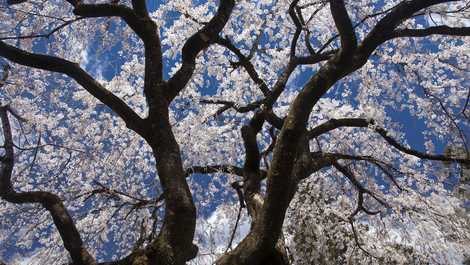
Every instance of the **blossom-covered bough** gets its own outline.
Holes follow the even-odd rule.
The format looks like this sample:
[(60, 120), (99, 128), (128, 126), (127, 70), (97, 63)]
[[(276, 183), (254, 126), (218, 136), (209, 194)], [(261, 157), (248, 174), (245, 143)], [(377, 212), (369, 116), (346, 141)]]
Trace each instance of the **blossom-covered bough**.
[[(283, 227), (289, 206), (303, 181), (323, 179), (330, 184), (312, 192), (344, 194), (349, 203), (337, 205), (351, 229), (352, 239), (363, 252), (375, 258), (376, 254), (362, 246), (355, 219), (362, 214), (383, 218), (402, 215), (406, 209), (417, 210), (418, 199), (406, 201), (406, 193), (419, 193), (423, 200), (434, 194), (447, 197), (452, 185), (446, 188), (441, 184), (452, 180), (450, 176), (470, 164), (467, 142), (469, 123), (469, 43), (463, 36), (470, 36), (470, 2), (443, 0), (371, 1), (247, 1), (221, 0), (217, 2), (177, 1), (151, 3), (143, 0), (104, 2), (74, 1), (22, 1), (9, 1), (1, 9), (0, 56), (15, 66), (4, 68), (0, 114), (3, 139), (1, 163), (0, 190), (2, 218), (23, 220), (17, 224), (1, 228), (0, 232), (15, 231), (22, 236), (0, 237), (15, 243), (38, 240), (32, 260), (63, 262), (68, 259), (60, 255), (58, 234), (73, 264), (183, 264), (199, 257), (195, 239), (198, 206), (202, 208), (212, 201), (227, 198), (228, 189), (240, 199), (240, 212), (245, 206), (252, 222), (248, 234), (232, 249), (233, 234), (226, 252), (216, 253), (216, 264), (302, 264), (288, 249)], [(407, 145), (397, 123), (418, 119), (425, 131), (427, 152)], [(458, 155), (433, 153), (432, 145), (440, 141), (452, 144), (465, 151)], [(29, 203), (40, 204), (50, 215), (56, 229), (48, 228), (49, 216), (38, 210), (20, 208)], [(464, 225), (458, 228), (455, 242), (469, 242), (469, 232)], [(203, 182), (191, 178), (212, 174), (214, 178)], [(59, 173), (51, 173), (51, 166), (59, 164)], [(397, 109), (406, 112), (406, 117), (397, 118)], [(31, 235), (34, 229), (42, 231), (39, 235)], [(345, 176), (334, 181), (331, 176)]]

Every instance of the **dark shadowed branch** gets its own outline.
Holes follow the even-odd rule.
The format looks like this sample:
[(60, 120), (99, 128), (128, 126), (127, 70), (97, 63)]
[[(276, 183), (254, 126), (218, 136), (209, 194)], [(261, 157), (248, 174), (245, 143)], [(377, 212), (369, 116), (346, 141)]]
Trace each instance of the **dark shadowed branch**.
[[(238, 58), (238, 62), (232, 63), (235, 67), (242, 66), (246, 70), (250, 77), (260, 89), (265, 96), (269, 95), (270, 91), (266, 83), (260, 77), (258, 73), (253, 65), (250, 61), (254, 53), (250, 53), (250, 55), (246, 56), (235, 46), (232, 43), (228, 38), (224, 38), (219, 36), (218, 35), (214, 42), (225, 47), (235, 54)], [(256, 46), (254, 43), (252, 50), (254, 50)]]
[(204, 174), (217, 173), (221, 173), (234, 174), (239, 176), (243, 176), (243, 169), (239, 167), (230, 165), (214, 165), (210, 166), (194, 166), (187, 169), (186, 170), (186, 175), (189, 176), (192, 174)]
[(330, 9), (337, 29), (341, 40), (341, 45), (342, 53), (351, 53), (357, 46), (357, 42), (354, 30), (343, 0), (330, 0)]
[(221, 0), (216, 14), (205, 26), (187, 40), (182, 49), (182, 64), (179, 70), (175, 74), (174, 76), (169, 79), (168, 84), (170, 89), (168, 92), (168, 99), (172, 100), (186, 85), (190, 79), (195, 69), (196, 59), (197, 55), (203, 50), (207, 48), (212, 44), (215, 43), (220, 33), (229, 19), (235, 4), (235, 0)]
[(400, 151), (407, 154), (423, 159), (441, 161), (456, 162), (464, 164), (470, 164), (470, 159), (462, 158), (450, 157), (443, 155), (430, 154), (418, 151), (407, 147), (401, 144), (396, 140), (390, 136), (386, 130), (380, 127), (376, 126), (374, 121), (369, 119), (355, 118), (346, 118), (344, 119), (333, 119), (326, 122), (310, 130), (308, 134), (310, 139), (315, 138), (323, 134), (336, 129), (344, 127), (352, 127), (363, 128), (370, 127), (383, 137), (386, 142)]
[(39, 203), (51, 214), (53, 221), (62, 239), (65, 249), (69, 252), (71, 257), (75, 264), (80, 265), (92, 265), (97, 263), (86, 249), (78, 231), (71, 217), (61, 199), (53, 193), (41, 191), (23, 192), (16, 192), (12, 184), (11, 179), (14, 166), (14, 157), (13, 136), (9, 118), (8, 116), (9, 106), (2, 106), (0, 109), (0, 117), (3, 131), (5, 155), (1, 157), (0, 186), (0, 197), (8, 202), (17, 204), (34, 203)]
[(434, 35), (458, 36), (470, 36), (470, 27), (459, 27), (439, 26), (436, 26), (423, 29), (403, 29), (395, 30), (391, 36), (391, 38), (408, 37), (424, 37)]
[(4, 57), (13, 62), (27, 66), (44, 70), (65, 74), (73, 79), (92, 95), (119, 115), (125, 122), (127, 127), (141, 133), (143, 120), (123, 101), (118, 97), (109, 91), (100, 84), (77, 64), (64, 59), (52, 56), (32, 53), (19, 49), (0, 40), (0, 56)]

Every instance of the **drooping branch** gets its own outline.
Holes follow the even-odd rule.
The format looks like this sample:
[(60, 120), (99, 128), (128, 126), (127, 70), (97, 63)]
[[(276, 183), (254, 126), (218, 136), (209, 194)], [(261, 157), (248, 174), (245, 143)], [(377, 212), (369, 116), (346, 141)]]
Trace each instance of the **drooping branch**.
[(110, 17), (117, 17), (121, 18), (139, 35), (142, 39), (146, 39), (145, 30), (145, 25), (141, 18), (130, 8), (125, 5), (117, 4), (106, 3), (94, 4), (83, 4), (79, 3), (75, 5), (73, 11), (75, 15), (89, 18)]
[(338, 128), (347, 127), (354, 127), (361, 128), (370, 127), (374, 129), (379, 135), (381, 135), (386, 142), (398, 150), (402, 152), (422, 159), (431, 160), (441, 161), (456, 162), (464, 164), (470, 164), (470, 158), (460, 158), (450, 157), (443, 155), (430, 154), (418, 151), (407, 147), (401, 144), (396, 140), (390, 136), (386, 130), (380, 127), (376, 126), (374, 121), (366, 119), (358, 118), (346, 118), (344, 119), (333, 119), (326, 122), (314, 128), (309, 131), (309, 138), (312, 139), (330, 131), (334, 130)]
[(81, 265), (92, 265), (97, 264), (95, 260), (86, 249), (78, 231), (71, 217), (61, 199), (53, 193), (40, 191), (24, 192), (16, 192), (13, 187), (11, 180), (15, 160), (14, 156), (13, 135), (8, 115), (9, 109), (7, 105), (0, 107), (0, 116), (3, 132), (5, 155), (1, 157), (0, 184), (0, 197), (8, 202), (17, 204), (34, 203), (39, 203), (51, 214), (53, 221), (62, 239), (65, 249), (69, 252), (74, 264)]
[(354, 212), (349, 215), (348, 221), (351, 227), (351, 229), (353, 233), (354, 240), (359, 249), (361, 249), (366, 255), (375, 257), (371, 254), (366, 250), (365, 250), (360, 242), (359, 237), (355, 228), (354, 223), (354, 219), (357, 214), (361, 211), (364, 211), (366, 214), (373, 215), (380, 213), (376, 211), (372, 212), (371, 212), (364, 207), (363, 202), (363, 195), (364, 193), (359, 191), (358, 193), (357, 206)]
[(368, 162), (380, 169), (401, 192), (403, 189), (398, 183), (395, 177), (395, 174), (392, 173), (392, 168), (395, 173), (400, 172), (396, 168), (389, 164), (376, 158), (371, 156), (357, 155), (352, 155), (337, 153), (333, 153), (314, 152), (312, 155), (316, 161), (319, 157), (325, 159), (328, 161), (335, 161), (340, 160), (363, 161)]
[[(376, 48), (387, 40), (392, 31), (404, 20), (421, 10), (436, 4), (450, 2), (442, 0), (413, 0), (411, 1), (403, 1), (390, 11), (385, 17), (381, 19), (354, 52), (349, 56), (342, 56), (341, 52), (328, 56), (327, 61), (309, 80), (304, 86), (290, 106), (288, 114), (283, 123), (273, 154), (271, 166), (268, 172), (266, 197), (263, 204), (261, 223), (257, 225), (236, 249), (219, 259), (218, 264), (251, 264), (262, 261), (262, 256), (258, 253), (272, 250), (279, 237), (286, 210), (292, 197), (292, 189), (295, 185), (296, 179), (293, 175), (295, 161), (298, 157), (298, 148), (306, 129), (308, 118), (314, 106), (318, 101), (338, 80), (362, 67)], [(351, 45), (351, 27), (343, 29), (344, 45)], [(345, 13), (340, 12), (337, 18), (338, 22), (344, 21)], [(235, 256), (245, 250), (243, 257)], [(290, 64), (292, 72), (296, 64)], [(253, 246), (255, 237), (258, 245)], [(380, 200), (377, 196), (373, 198)], [(283, 85), (280, 90), (282, 93)]]
[[(284, 192), (280, 189), (288, 187), (296, 180), (292, 178), (293, 166), (297, 158), (295, 151), (298, 146), (300, 136), (304, 133), (306, 121), (311, 110), (314, 105), (323, 94), (338, 80), (361, 65), (350, 62), (343, 64), (336, 64), (332, 61), (326, 63), (326, 66), (320, 69), (319, 74), (312, 78), (291, 107), (288, 117), (281, 120), (274, 118), (272, 124), (283, 130), (275, 147), (274, 158), (275, 169), (269, 170), (270, 180), (268, 184), (268, 204), (266, 212), (270, 210), (274, 210), (276, 214), (273, 226), (271, 221), (266, 219), (264, 224), (258, 227), (256, 231), (269, 232), (273, 233), (259, 233), (262, 243), (269, 242), (257, 248), (254, 252), (270, 251), (271, 244), (277, 240), (279, 223), (282, 223), (283, 211), (286, 205), (288, 205), (290, 194)], [(167, 140), (172, 131), (167, 128), (170, 133), (165, 134), (157, 133), (151, 140), (155, 142), (152, 147), (161, 161), (159, 167), (159, 174), (162, 173), (162, 182), (169, 187), (165, 193), (168, 197), (176, 194), (173, 198), (180, 198), (187, 199), (191, 196), (175, 196), (187, 192), (174, 188), (182, 183), (179, 172), (175, 174), (169, 169), (179, 167), (180, 161), (174, 157), (179, 154), (177, 148), (164, 148), (158, 145)], [(183, 65), (174, 77), (179, 74), (180, 79), (171, 79), (169, 88), (172, 89), (170, 93), (169, 100), (173, 99), (178, 93), (188, 83), (195, 66), (195, 59), (198, 53), (210, 45), (211, 39), (205, 40), (208, 36), (203, 32), (199, 31), (196, 35), (195, 50), (188, 53), (183, 48), (183, 57), (186, 55), (191, 59), (189, 64), (183, 59)], [(297, 58), (291, 62), (284, 73), (279, 80), (279, 86), (275, 86), (272, 94), (264, 100), (266, 108), (269, 111), (279, 95), (283, 90), (290, 75), (298, 64), (321, 61), (330, 59), (339, 51), (334, 51), (319, 55), (312, 55), (302, 59)], [(185, 241), (190, 242), (183, 233), (178, 234), (174, 232), (180, 223), (175, 222), (170, 229), (163, 229), (158, 241), (170, 245), (174, 252), (183, 249), (174, 248), (174, 246), (183, 241), (178, 236), (185, 237)], [(169, 222), (176, 220), (186, 215), (177, 202), (169, 201), (172, 205), (168, 209), (168, 214), (173, 215), (173, 219), (168, 218)], [(146, 85), (153, 84), (155, 79), (147, 79), (147, 76), (154, 76), (155, 70), (162, 69), (157, 67), (149, 67), (151, 75), (148, 75), (146, 70)], [(362, 48), (362, 52), (368, 51), (368, 45), (374, 46), (374, 41), (379, 40), (381, 36), (375, 34), (376, 39), (369, 42), (365, 42)], [(133, 0), (134, 11), (143, 10), (139, 5), (146, 4), (139, 0)], [(198, 169), (197, 170), (210, 172), (213, 168), (207, 169), (207, 167)], [(256, 261), (256, 259), (248, 259), (242, 264), (250, 264), (250, 261)], [(165, 152), (169, 150), (174, 151), (165, 158)], [(264, 119), (268, 120), (267, 112), (263, 110)], [(257, 150), (258, 154), (257, 170), (259, 170), (259, 150)], [(274, 208), (276, 204), (281, 206), (280, 211)], [(185, 230), (191, 230), (186, 226), (178, 227)], [(256, 157), (256, 152), (250, 152), (250, 156)], [(250, 147), (254, 146), (250, 139), (248, 143)], [(197, 46), (199, 41), (203, 41), (203, 45)], [(150, 55), (146, 54), (146, 58), (155, 58)], [(154, 59), (149, 59), (151, 63), (156, 62)], [(403, 1), (406, 2), (423, 2), (421, 1)], [(162, 141), (158, 138), (163, 134)], [(227, 2), (222, 0), (221, 5)], [(218, 36), (219, 31), (213, 36)], [(259, 130), (255, 134), (255, 145), (256, 143), (256, 134)], [(292, 143), (293, 147), (287, 146)], [(384, 139), (388, 141), (385, 134)], [(339, 34), (345, 36), (349, 34)], [(165, 122), (157, 123), (160, 125)], [(176, 181), (181, 183), (174, 184)], [(147, 92), (151, 90), (146, 88)], [(265, 226), (271, 229), (265, 229)], [(171, 261), (162, 261), (169, 263)], [(228, 104), (223, 107), (230, 106)], [(157, 126), (153, 128), (161, 128)], [(210, 25), (210, 22), (205, 27)], [(190, 256), (185, 255), (185, 258)], [(191, 42), (188, 40), (187, 44)], [(395, 141), (399, 146), (401, 145)], [(176, 144), (171, 147), (177, 146)], [(343, 69), (337, 69), (343, 67)]]
[(233, 182), (231, 186), (235, 189), (239, 198), (239, 204), (240, 204), (237, 216), (234, 227), (231, 234), (228, 245), (226, 249), (225, 253), (231, 249), (235, 235), (236, 231), (238, 227), (241, 216), (242, 210), (246, 207), (245, 202), (245, 200), (243, 190), (243, 186), (240, 182), (236, 181), (238, 182)]
[[(152, 26), (150, 22), (153, 22), (148, 15), (148, 11), (144, 0), (132, 0), (132, 9), (123, 4), (111, 3), (85, 4), (79, 0), (67, 0), (74, 8), (74, 14), (84, 17), (120, 17), (135, 31), (144, 42), (151, 39), (156, 32), (153, 30), (157, 27)], [(28, 1), (29, 0), (9, 0), (9, 5), (21, 3)]]
[(103, 184), (97, 181), (93, 181), (100, 187), (95, 189), (94, 189), (81, 195), (78, 197), (87, 196), (84, 200), (85, 201), (89, 198), (93, 196), (101, 194), (102, 195), (115, 199), (127, 198), (133, 201), (134, 202), (130, 203), (136, 207), (141, 207), (149, 205), (155, 205), (164, 199), (162, 198), (164, 197), (160, 197), (156, 200), (154, 199), (142, 198), (122, 191), (107, 187)]
[(443, 155), (430, 154), (418, 151), (404, 146), (394, 139), (388, 135), (387, 131), (381, 128), (376, 128), (375, 131), (379, 133), (385, 140), (387, 142), (391, 145), (397, 149), (402, 152), (422, 159), (431, 160), (441, 161), (456, 162), (464, 164), (470, 164), (470, 158), (454, 158)]
[[(362, 185), (353, 172), (348, 168), (335, 161), (333, 164), (334, 167), (345, 176), (346, 176), (351, 183), (357, 190), (359, 192), (365, 194), (367, 194), (376, 200), (377, 202), (386, 207), (390, 207), (389, 206), (384, 200), (380, 198), (374, 193)], [(370, 213), (372, 212), (368, 210), (363, 207), (362, 206), (362, 210), (365, 210), (366, 213)], [(374, 211), (372, 214), (376, 214), (379, 213)]]
[(92, 95), (119, 115), (125, 122), (127, 127), (137, 132), (141, 132), (142, 128), (142, 119), (123, 101), (118, 97), (109, 91), (100, 84), (77, 64), (64, 59), (52, 56), (32, 53), (19, 49), (0, 40), (0, 56), (4, 57), (13, 62), (23, 65), (39, 69), (65, 74), (73, 79)]
[(353, 213), (349, 214), (348, 221), (351, 227), (356, 245), (365, 253), (370, 256), (375, 257), (363, 248), (359, 240), (359, 237), (355, 228), (354, 223), (354, 217), (362, 211), (368, 215), (376, 215), (380, 213), (380, 211), (369, 210), (368, 208), (364, 206), (364, 194), (367, 194), (373, 198), (382, 205), (387, 208), (389, 207), (387, 203), (361, 184), (357, 179), (355, 175), (346, 167), (342, 165), (337, 162), (334, 162), (333, 165), (336, 169), (349, 179), (352, 184), (356, 188), (358, 196), (357, 202), (357, 206)]

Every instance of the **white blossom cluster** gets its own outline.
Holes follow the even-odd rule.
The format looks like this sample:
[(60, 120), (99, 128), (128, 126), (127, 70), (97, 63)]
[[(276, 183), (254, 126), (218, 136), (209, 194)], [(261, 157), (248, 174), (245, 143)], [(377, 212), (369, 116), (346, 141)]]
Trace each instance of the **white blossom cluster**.
[[(293, 264), (366, 264), (431, 264), (461, 264), (470, 257), (470, 221), (467, 198), (457, 197), (455, 190), (468, 188), (469, 182), (464, 182), (463, 166), (423, 160), (400, 152), (384, 140), (376, 129), (384, 128), (388, 135), (405, 146), (431, 153), (443, 153), (446, 146), (465, 148), (470, 134), (470, 107), (467, 102), (470, 84), (470, 43), (468, 39), (437, 35), (426, 38), (399, 38), (385, 43), (371, 56), (365, 66), (340, 81), (315, 105), (308, 124), (309, 130), (331, 119), (363, 118), (374, 122), (366, 128), (343, 128), (326, 133), (310, 143), (312, 151), (374, 157), (390, 164), (396, 169), (397, 181), (405, 190), (401, 192), (378, 168), (356, 161), (349, 166), (367, 187), (385, 199), (391, 208), (385, 208), (369, 198), (367, 205), (382, 212), (372, 217), (362, 213), (355, 217), (355, 225), (362, 250), (357, 245), (347, 216), (356, 209), (356, 191), (339, 172), (328, 169), (315, 173), (302, 183), (286, 217), (284, 234)], [(142, 199), (155, 199), (162, 193), (151, 148), (124, 124), (117, 115), (74, 82), (62, 75), (13, 64), (7, 81), (0, 91), (0, 104), (13, 108), (26, 122), (13, 122), (16, 161), (12, 180), (17, 191), (41, 190), (54, 192), (64, 200), (87, 247), (100, 261), (121, 258), (133, 250), (143, 228), (145, 236), (160, 227), (163, 208), (132, 208), (135, 199), (126, 195), (106, 196), (90, 193), (103, 186)], [(253, 112), (241, 113), (236, 110), (263, 98), (262, 92), (243, 67), (237, 66), (238, 57), (221, 45), (214, 44), (199, 54), (196, 69), (191, 80), (170, 107), (173, 130), (181, 150), (185, 167), (227, 164), (243, 167), (244, 150), (240, 129), (252, 118)], [(149, 114), (143, 91), (145, 64), (143, 44), (128, 26), (119, 18), (95, 18), (74, 21), (47, 38), (30, 38), (6, 40), (22, 49), (62, 57), (79, 64), (111, 92), (123, 100), (143, 118)], [(244, 1), (238, 1), (229, 21), (221, 34), (248, 56), (259, 76), (269, 87), (273, 87), (287, 64), (295, 27), (287, 12), (291, 1), (284, 0)], [(63, 264), (69, 259), (48, 213), (35, 205), (15, 205), (0, 200), (0, 256), (13, 262), (35, 262), (39, 264)], [(201, 250), (194, 264), (210, 264), (225, 251), (238, 212), (237, 195), (229, 184), (242, 178), (236, 175), (217, 173), (209, 175), (196, 174), (188, 179), (199, 214), (196, 241)], [(151, 17), (158, 26), (162, 44), (165, 77), (173, 75), (181, 64), (181, 50), (186, 40), (212, 18), (220, 1), (169, 0), (155, 2), (151, 9)], [(10, 8), (0, 3), (0, 38), (48, 33), (66, 21), (75, 20), (71, 6), (62, 1), (29, 1)], [(325, 49), (336, 49), (340, 45), (327, 2), (301, 0), (302, 14), (309, 22), (310, 37), (301, 34), (296, 51), (297, 55), (309, 56), (306, 41), (317, 51), (331, 38), (335, 38)], [(401, 27), (422, 28), (435, 25), (469, 26), (469, 11), (452, 13), (468, 4), (468, 0), (435, 6), (402, 23)], [(382, 16), (377, 14), (402, 1), (362, 1), (346, 1), (358, 39), (362, 39)], [(318, 64), (298, 66), (273, 109), (280, 118), (285, 116), (292, 101), (310, 76), (320, 68)], [(249, 230), (249, 219), (244, 211), (234, 242), (234, 247)], [(272, 141), (266, 124), (258, 137), (259, 148), (264, 151)], [(208, 99), (234, 102), (233, 107), (215, 117), (222, 105), (201, 103)], [(265, 171), (270, 165), (263, 161), (261, 166)]]

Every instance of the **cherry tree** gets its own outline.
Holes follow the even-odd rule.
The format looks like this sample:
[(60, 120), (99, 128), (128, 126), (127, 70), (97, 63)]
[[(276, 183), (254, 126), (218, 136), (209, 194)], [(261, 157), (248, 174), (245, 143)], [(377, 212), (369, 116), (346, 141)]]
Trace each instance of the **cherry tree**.
[(49, 1), (5, 0), (0, 7), (1, 106), (0, 113), (2, 142), (0, 184), (0, 255), (11, 260), (27, 258), (29, 264), (238, 264), (297, 264), (326, 263), (419, 263), (462, 264), (470, 251), (468, 199), (455, 191), (468, 188), (470, 108), (469, 71), (470, 2), (461, 0), (325, 1), (303, 0), (221, 1), (147, 1), (143, 0), (89, 1)]

